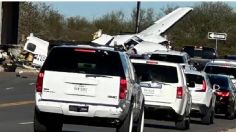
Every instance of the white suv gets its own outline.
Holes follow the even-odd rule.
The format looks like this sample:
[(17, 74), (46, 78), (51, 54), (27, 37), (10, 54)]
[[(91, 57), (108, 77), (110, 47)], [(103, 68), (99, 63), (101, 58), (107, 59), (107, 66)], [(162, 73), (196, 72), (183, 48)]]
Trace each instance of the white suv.
[(35, 99), (36, 103), (34, 121), (34, 132), (49, 131), (55, 132), (62, 131), (62, 123), (71, 123), (91, 125), (103, 125), (108, 124), (116, 127), (118, 132), (131, 132), (134, 126), (135, 130), (139, 132), (143, 131), (144, 123), (144, 97), (141, 88), (136, 82), (136, 80), (133, 67), (126, 53), (103, 47), (81, 46), (61, 46), (57, 47), (54, 47), (48, 56), (38, 76), (36, 87)]
[(186, 79), (187, 79), (187, 83), (193, 83), (196, 85), (192, 87), (189, 87), (192, 97), (192, 111), (193, 113), (197, 112), (198, 114), (200, 111), (202, 123), (206, 124), (210, 124), (213, 123), (214, 119), (215, 109), (215, 102), (216, 98), (215, 91), (211, 85), (211, 84), (205, 72), (201, 72), (195, 71), (189, 70), (191, 71), (185, 71)]
[(162, 112), (167, 114), (174, 118), (176, 124), (176, 128), (181, 129), (188, 129), (190, 124), (191, 98), (190, 92), (188, 88), (186, 83), (186, 79), (182, 68), (179, 64), (159, 61), (151, 60), (135, 59), (131, 59), (138, 77), (140, 81), (141, 88), (145, 97), (145, 106), (146, 110), (154, 111), (158, 116), (164, 115)]

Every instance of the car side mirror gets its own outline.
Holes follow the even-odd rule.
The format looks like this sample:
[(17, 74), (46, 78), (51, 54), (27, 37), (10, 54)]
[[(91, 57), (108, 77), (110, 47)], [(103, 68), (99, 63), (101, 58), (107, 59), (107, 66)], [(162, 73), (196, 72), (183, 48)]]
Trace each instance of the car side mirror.
[(192, 81), (186, 84), (188, 85), (186, 86), (191, 87), (195, 87), (195, 83), (196, 82)]
[(220, 86), (218, 84), (214, 84), (213, 86), (213, 90), (216, 91), (220, 89)]

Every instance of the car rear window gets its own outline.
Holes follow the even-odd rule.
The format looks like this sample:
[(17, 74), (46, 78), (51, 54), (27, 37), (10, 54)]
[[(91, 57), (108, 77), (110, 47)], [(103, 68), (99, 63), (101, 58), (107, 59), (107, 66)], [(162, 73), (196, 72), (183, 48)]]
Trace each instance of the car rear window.
[(184, 63), (184, 60), (183, 56), (172, 55), (162, 54), (152, 54), (150, 57), (150, 59), (155, 60), (164, 61), (176, 63)]
[(216, 74), (222, 74), (232, 76), (235, 78), (236, 78), (236, 68), (232, 67), (218, 66), (209, 66), (209, 65), (205, 68), (205, 72), (207, 73)]
[(157, 65), (143, 64), (136, 63), (132, 64), (134, 65), (136, 72), (137, 75), (141, 82), (142, 81), (151, 81), (155, 82), (155, 81), (159, 82), (174, 83), (178, 83), (178, 78), (177, 71), (176, 67), (168, 66)]
[(209, 79), (212, 86), (215, 84), (219, 85), (221, 90), (222, 89), (228, 90), (229, 89), (229, 85), (228, 78), (223, 76), (219, 76), (215, 75), (217, 76), (212, 75), (208, 77), (210, 78)]
[(59, 47), (61, 48), (54, 48), (50, 53), (46, 60), (42, 69), (43, 70), (57, 71), (64, 72), (82, 73), (87, 74), (98, 74), (114, 76), (118, 76), (125, 77), (124, 71), (122, 65), (122, 64), (119, 53), (110, 51), (87, 49), (66, 48), (65, 48)]
[(204, 79), (203, 76), (199, 75), (191, 74), (185, 74), (186, 76), (187, 82), (191, 82), (192, 81), (196, 83), (197, 84), (202, 84)]

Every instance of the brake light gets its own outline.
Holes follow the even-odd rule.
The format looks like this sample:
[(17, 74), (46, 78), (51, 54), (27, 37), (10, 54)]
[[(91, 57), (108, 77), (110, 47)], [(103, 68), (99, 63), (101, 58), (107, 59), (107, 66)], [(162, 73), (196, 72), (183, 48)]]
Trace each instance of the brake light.
[(206, 83), (204, 79), (202, 82), (202, 92), (206, 92)]
[(97, 52), (95, 50), (87, 49), (74, 49), (74, 51), (81, 52), (93, 53)]
[(42, 92), (43, 83), (44, 73), (42, 70), (38, 75), (37, 81), (36, 84), (36, 92)]
[(229, 96), (229, 92), (216, 92), (217, 95), (224, 97), (228, 97)]
[(158, 62), (157, 61), (149, 60), (145, 62), (148, 64), (158, 64)]
[(177, 91), (176, 96), (177, 99), (182, 99), (183, 95), (183, 87), (177, 87)]
[(127, 81), (124, 79), (120, 79), (120, 92), (119, 99), (125, 99), (126, 98), (127, 88)]

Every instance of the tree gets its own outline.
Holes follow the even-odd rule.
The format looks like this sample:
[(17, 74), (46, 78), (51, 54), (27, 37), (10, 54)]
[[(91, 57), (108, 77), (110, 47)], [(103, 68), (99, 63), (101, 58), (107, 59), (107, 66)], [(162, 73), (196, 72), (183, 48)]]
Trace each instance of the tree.
[[(227, 33), (231, 36), (235, 31), (235, 25), (232, 23), (235, 23), (235, 13), (232, 8), (228, 5), (222, 2), (204, 2), (198, 5), (195, 5), (194, 10), (174, 27), (172, 30), (167, 33), (169, 37), (175, 44), (178, 48), (180, 48), (184, 45), (198, 45), (209, 46), (213, 47), (216, 41), (208, 40), (207, 36), (208, 32), (223, 32)], [(228, 46), (232, 43), (233, 37), (228, 37), (228, 40), (224, 42), (218, 42)], [(220, 45), (219, 49), (220, 51), (220, 54), (226, 54), (224, 53), (226, 52), (221, 52), (225, 48)]]

